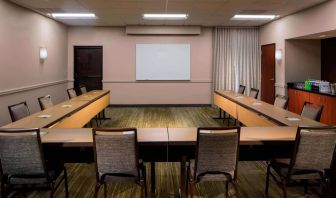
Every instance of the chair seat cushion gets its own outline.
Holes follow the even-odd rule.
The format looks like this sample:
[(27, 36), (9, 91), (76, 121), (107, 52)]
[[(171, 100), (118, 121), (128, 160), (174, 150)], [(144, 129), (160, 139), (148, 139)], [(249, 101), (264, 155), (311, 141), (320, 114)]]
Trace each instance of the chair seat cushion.
[[(32, 184), (43, 184), (48, 183), (48, 181), (46, 177), (43, 176), (45, 175), (41, 175), (39, 176), (30, 176), (32, 177), (26, 176), (22, 177), (18, 176), (10, 176), (9, 179), (9, 184), (15, 185)], [(53, 171), (49, 171), (48, 173), (50, 180), (56, 180), (58, 175), (57, 173), (56, 175), (56, 171), (52, 170)]]
[[(109, 175), (105, 175), (104, 181), (109, 182), (116, 182), (114, 181), (123, 182), (136, 182), (138, 180), (137, 173), (134, 177), (128, 176), (130, 177), (120, 176), (115, 176)], [(99, 173), (99, 178), (102, 179), (103, 173)], [(129, 173), (130, 175), (134, 175), (133, 173)]]
[[(226, 176), (222, 174), (206, 174), (204, 175), (199, 177), (199, 182), (208, 181), (226, 181), (228, 180), (227, 176)], [(193, 159), (191, 160), (190, 161), (190, 173), (192, 178), (194, 178), (195, 170), (194, 172), (195, 168), (195, 160)], [(227, 173), (231, 175), (231, 178), (235, 177), (234, 176), (234, 172), (229, 172), (231, 173)], [(198, 174), (200, 174), (199, 172)]]
[[(319, 173), (320, 170), (315, 170), (297, 169), (292, 169), (291, 171), (291, 175), (290, 179), (296, 180), (305, 179), (321, 179), (321, 175)], [(290, 159), (276, 159), (272, 161), (271, 164), (274, 170), (282, 177), (286, 177), (288, 173), (288, 167), (290, 163)]]

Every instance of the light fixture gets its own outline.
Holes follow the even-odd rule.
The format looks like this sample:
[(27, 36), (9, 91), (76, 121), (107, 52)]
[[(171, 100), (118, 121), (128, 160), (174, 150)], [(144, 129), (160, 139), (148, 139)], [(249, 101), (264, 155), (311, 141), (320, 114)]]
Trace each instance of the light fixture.
[(233, 20), (272, 20), (280, 16), (274, 15), (235, 15), (230, 19)]
[(53, 13), (50, 15), (54, 18), (65, 19), (92, 19), (96, 18), (96, 15), (93, 13)]
[(281, 62), (282, 58), (282, 50), (281, 49), (277, 49), (275, 52), (275, 58), (277, 62)]
[(40, 47), (39, 53), (40, 61), (43, 62), (45, 61), (48, 55), (47, 48), (45, 47)]
[(188, 15), (186, 14), (143, 14), (143, 19), (148, 20), (184, 20), (188, 18)]
[(320, 35), (319, 38), (324, 38), (328, 35)]

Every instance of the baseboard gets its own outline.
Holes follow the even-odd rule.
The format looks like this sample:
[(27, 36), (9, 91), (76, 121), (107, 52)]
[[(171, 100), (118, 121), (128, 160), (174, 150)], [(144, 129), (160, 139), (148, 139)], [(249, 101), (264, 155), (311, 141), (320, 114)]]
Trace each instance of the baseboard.
[(110, 104), (109, 107), (211, 107), (211, 104)]

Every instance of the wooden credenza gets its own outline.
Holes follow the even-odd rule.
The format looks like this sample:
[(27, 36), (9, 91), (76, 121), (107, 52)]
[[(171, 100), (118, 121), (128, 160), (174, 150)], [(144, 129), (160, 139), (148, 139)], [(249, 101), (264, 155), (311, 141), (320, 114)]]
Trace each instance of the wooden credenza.
[(310, 102), (315, 104), (319, 104), (323, 105), (323, 110), (320, 122), (330, 125), (336, 125), (336, 96), (334, 96), (322, 94), (301, 90), (290, 88), (288, 88), (288, 95), (289, 99), (288, 110), (298, 114), (301, 114), (302, 108), (305, 101)]

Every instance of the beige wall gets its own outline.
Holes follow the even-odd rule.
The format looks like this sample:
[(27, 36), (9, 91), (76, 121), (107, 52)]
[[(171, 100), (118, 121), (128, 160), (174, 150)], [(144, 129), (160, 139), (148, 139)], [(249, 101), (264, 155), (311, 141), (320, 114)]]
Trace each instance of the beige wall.
[(308, 79), (321, 79), (321, 40), (314, 40), (292, 39), (290, 40), (286, 40), (285, 46), (286, 52), (285, 57), (286, 55), (286, 60), (285, 66), (286, 64), (285, 78), (287, 82), (302, 82)]
[[(285, 55), (285, 40), (288, 39), (294, 38), (317, 33), (330, 31), (336, 29), (336, 1), (329, 1), (322, 4), (295, 14), (291, 15), (265, 25), (260, 28), (260, 42), (262, 45), (272, 43), (276, 43), (276, 49), (283, 49)], [(276, 66), (276, 77), (277, 93), (284, 94), (285, 92), (284, 86), (286, 85), (285, 73), (291, 71), (291, 68), (287, 68), (286, 61), (285, 62), (286, 56), (284, 56), (283, 61)]]
[[(67, 27), (50, 19), (28, 10), (17, 6), (6, 1), (0, 1), (0, 44), (1, 48), (0, 59), (0, 126), (11, 121), (7, 108), (8, 105), (27, 100), (32, 112), (35, 112), (39, 110), (38, 104), (36, 98), (45, 94), (52, 94), (55, 102), (59, 102), (65, 98), (65, 92), (67, 75), (67, 66), (66, 62), (67, 58), (66, 48), (67, 40)], [(39, 56), (39, 50), (40, 46), (48, 47), (48, 59), (42, 64), (40, 63)]]
[[(211, 28), (203, 28), (201, 35), (129, 35), (125, 34), (125, 28), (107, 27), (70, 27), (68, 35), (68, 76), (69, 80), (73, 80), (73, 46), (80, 45), (99, 45), (103, 46), (103, 73), (104, 89), (111, 89), (111, 104), (211, 104), (212, 74), (212, 32)], [(138, 82), (136, 80), (135, 51), (136, 43), (190, 43), (191, 47), (191, 81), (183, 82), (184, 81)]]

